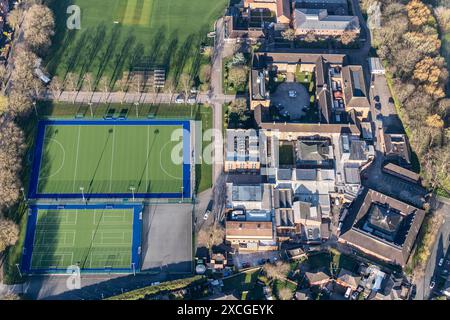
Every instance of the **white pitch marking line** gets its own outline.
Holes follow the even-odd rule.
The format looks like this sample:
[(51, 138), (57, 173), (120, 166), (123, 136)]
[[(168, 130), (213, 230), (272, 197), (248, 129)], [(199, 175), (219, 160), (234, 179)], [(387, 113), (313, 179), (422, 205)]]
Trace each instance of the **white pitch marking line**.
[(112, 150), (111, 164), (110, 177), (110, 193), (112, 189), (112, 184), (113, 166), (114, 155), (115, 141), (115, 126), (113, 126), (113, 133)]
[(79, 146), (80, 138), (81, 126), (78, 126), (78, 135), (77, 146), (75, 163), (74, 176), (73, 188), (73, 192), (75, 192), (76, 176), (78, 162)]

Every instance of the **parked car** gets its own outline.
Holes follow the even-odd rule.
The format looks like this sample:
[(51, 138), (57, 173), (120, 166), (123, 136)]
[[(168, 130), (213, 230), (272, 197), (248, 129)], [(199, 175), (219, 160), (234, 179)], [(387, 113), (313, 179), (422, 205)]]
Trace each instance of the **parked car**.
[(204, 215), (203, 219), (206, 220), (208, 219), (209, 215), (211, 212), (210, 210), (207, 210)]
[(442, 267), (444, 262), (444, 258), (441, 258), (438, 263), (438, 266), (441, 267)]
[(352, 292), (351, 287), (348, 287), (345, 293), (344, 297), (347, 299), (349, 299)]
[(431, 288), (429, 289), (433, 289), (435, 287), (435, 283), (436, 285), (434, 278), (431, 282), (429, 287)]
[(185, 99), (184, 94), (180, 94), (176, 97), (175, 102), (177, 104), (181, 104), (185, 103)]
[(251, 266), (249, 262), (246, 262), (242, 264), (242, 268), (250, 268)]
[(295, 98), (297, 96), (296, 91), (292, 90), (290, 90), (289, 93), (289, 97), (291, 98)]
[(394, 104), (394, 100), (391, 96), (388, 101), (390, 102), (388, 103)]
[(195, 104), (197, 99), (197, 98), (196, 94), (190, 94), (187, 100), (188, 105), (189, 104)]
[(351, 300), (357, 300), (360, 294), (360, 292), (356, 291), (355, 290), (351, 296)]
[(374, 97), (374, 99), (376, 102), (380, 102), (380, 98), (378, 95)]

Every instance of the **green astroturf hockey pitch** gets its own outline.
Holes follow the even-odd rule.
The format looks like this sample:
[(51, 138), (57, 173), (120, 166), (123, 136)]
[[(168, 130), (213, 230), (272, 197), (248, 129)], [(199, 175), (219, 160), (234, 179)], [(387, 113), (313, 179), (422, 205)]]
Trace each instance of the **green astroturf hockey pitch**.
[(77, 265), (82, 269), (100, 269), (109, 268), (113, 269), (130, 268), (132, 255), (133, 221), (133, 209), (93, 209), (67, 210), (50, 209), (38, 211), (31, 263), (31, 269), (64, 269), (70, 266)]
[(175, 130), (182, 130), (182, 125), (71, 125), (56, 125), (46, 125), (40, 164), (37, 188), (38, 194), (128, 194), (132, 192), (136, 194), (165, 193), (181, 193), (183, 186), (183, 163), (175, 163), (172, 159), (172, 152), (179, 154), (182, 160), (183, 146), (181, 138), (177, 141), (172, 141), (171, 137)]

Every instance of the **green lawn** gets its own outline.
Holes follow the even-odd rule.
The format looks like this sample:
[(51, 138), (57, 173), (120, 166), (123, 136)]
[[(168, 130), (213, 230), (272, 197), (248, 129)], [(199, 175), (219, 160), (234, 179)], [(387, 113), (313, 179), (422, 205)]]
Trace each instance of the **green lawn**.
[(171, 154), (180, 142), (171, 141), (171, 136), (174, 131), (183, 127), (174, 125), (50, 125), (46, 126), (45, 136), (38, 185), (38, 193), (53, 193), (80, 194), (80, 188), (84, 188), (84, 194), (99, 193), (103, 194), (112, 193), (130, 193), (130, 188), (135, 188), (135, 193), (181, 193), (183, 175), (182, 164), (171, 160)]
[[(168, 70), (170, 75), (177, 77), (183, 72), (190, 73), (194, 78), (198, 73), (202, 58), (200, 52), (201, 44), (206, 41), (206, 34), (213, 29), (214, 22), (222, 13), (229, 1), (223, 0), (194, 0), (89, 0), (53, 0), (50, 5), (56, 15), (57, 32), (53, 42), (53, 46), (47, 60), (47, 68), (52, 74), (56, 74), (64, 78), (68, 72), (74, 72), (82, 75), (89, 71), (98, 79), (104, 74), (114, 81), (121, 77), (122, 71), (128, 71), (131, 67), (140, 65), (163, 66)], [(66, 25), (69, 15), (65, 13), (69, 5), (78, 5), (81, 10), (81, 30), (69, 30)]]
[(37, 220), (31, 265), (32, 269), (46, 269), (53, 268), (64, 269), (69, 266), (78, 264), (82, 268), (131, 268), (131, 258), (133, 215), (133, 209), (125, 210), (93, 209), (72, 211), (74, 210), (39, 210)]
[[(257, 282), (259, 274), (261, 269), (255, 269), (248, 271), (239, 273), (223, 280), (223, 292), (235, 292), (237, 296), (241, 297), (244, 295), (246, 300), (259, 300), (263, 299), (263, 295), (262, 288)], [(242, 292), (249, 292), (245, 294)]]
[(294, 152), (293, 145), (291, 144), (284, 144), (279, 147), (279, 164), (282, 165), (290, 165), (290, 166), (294, 165), (295, 160), (294, 159)]

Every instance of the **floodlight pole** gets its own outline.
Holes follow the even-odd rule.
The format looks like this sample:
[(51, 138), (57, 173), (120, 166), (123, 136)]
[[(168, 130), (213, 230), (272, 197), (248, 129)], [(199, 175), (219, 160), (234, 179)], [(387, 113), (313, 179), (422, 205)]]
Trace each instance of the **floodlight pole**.
[(136, 117), (139, 118), (138, 108), (139, 104), (139, 102), (135, 102), (134, 104), (136, 108)]
[(82, 194), (83, 201), (85, 201), (84, 188), (85, 187), (80, 187), (80, 190)]
[(22, 194), (24, 201), (27, 201), (26, 195), (25, 194), (23, 186), (22, 188), (21, 186), (20, 190)]
[(133, 271), (133, 275), (136, 276), (135, 264), (133, 261), (132, 265)]
[(135, 200), (135, 187), (130, 187), (130, 189), (132, 193), (132, 196), (134, 202)]
[(90, 109), (91, 115), (92, 119), (93, 117), (93, 115), (92, 102), (89, 102), (88, 104)]
[(19, 265), (19, 263), (16, 263), (16, 266), (20, 276), (22, 279), (22, 275)]
[(38, 117), (38, 113), (36, 103), (36, 101), (33, 101), (33, 104), (32, 102), (34, 110), (36, 115), (36, 117)]
[(182, 198), (182, 202), (184, 202), (184, 186), (182, 186), (181, 189), (182, 193), (181, 191)]

